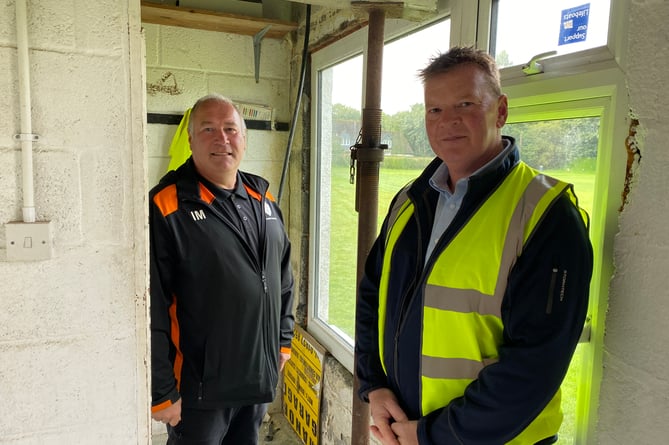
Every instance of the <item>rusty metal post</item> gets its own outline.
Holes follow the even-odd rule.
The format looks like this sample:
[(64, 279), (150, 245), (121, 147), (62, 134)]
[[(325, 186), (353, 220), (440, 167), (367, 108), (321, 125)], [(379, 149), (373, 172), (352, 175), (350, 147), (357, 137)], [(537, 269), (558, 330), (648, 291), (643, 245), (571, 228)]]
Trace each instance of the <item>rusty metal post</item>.
[[(357, 284), (362, 279), (365, 261), (377, 234), (379, 174), (380, 163), (383, 159), (383, 150), (381, 146), (381, 94), (385, 12), (381, 9), (371, 9), (369, 15), (367, 64), (365, 100), (362, 116), (361, 144), (357, 149), (356, 209), (358, 210)], [(352, 414), (352, 428), (351, 445), (367, 445), (369, 441), (369, 426), (370, 416), (369, 405), (359, 400), (357, 393), (359, 386), (356, 369), (357, 357), (354, 361), (354, 376)]]

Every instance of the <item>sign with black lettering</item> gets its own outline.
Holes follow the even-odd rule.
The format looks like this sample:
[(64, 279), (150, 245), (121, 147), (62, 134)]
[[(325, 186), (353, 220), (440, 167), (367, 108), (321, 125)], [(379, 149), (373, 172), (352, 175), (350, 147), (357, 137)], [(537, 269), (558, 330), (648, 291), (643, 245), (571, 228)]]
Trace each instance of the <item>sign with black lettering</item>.
[(562, 11), (562, 15), (559, 41), (558, 45), (562, 45), (586, 41), (590, 9), (590, 3), (568, 9)]
[(283, 374), (283, 410), (285, 416), (298, 436), (305, 445), (317, 445), (319, 441), (319, 434), (320, 424), (319, 420), (324, 358), (326, 350), (313, 339), (308, 333), (296, 325), (292, 342), (291, 358), (284, 367)]

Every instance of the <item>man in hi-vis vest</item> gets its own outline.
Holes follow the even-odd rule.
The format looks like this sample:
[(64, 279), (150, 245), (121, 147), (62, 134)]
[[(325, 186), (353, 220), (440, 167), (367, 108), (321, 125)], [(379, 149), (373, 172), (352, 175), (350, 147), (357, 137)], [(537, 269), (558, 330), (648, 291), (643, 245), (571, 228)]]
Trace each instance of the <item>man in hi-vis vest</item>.
[(360, 286), (356, 315), (356, 369), (360, 385), (359, 397), (370, 403), (373, 435), (385, 445), (516, 444), (530, 445), (555, 443), (563, 416), (560, 405), (560, 388), (584, 325), (593, 260), (586, 213), (580, 209), (571, 185), (537, 172), (519, 159), (519, 148), (513, 138), (500, 134), (508, 113), (507, 97), (501, 92), (499, 73), (492, 56), (473, 48), (456, 47), (432, 59), (420, 74), (424, 84), (426, 131), (436, 157), (420, 175), (395, 196), (379, 236), (369, 254)]

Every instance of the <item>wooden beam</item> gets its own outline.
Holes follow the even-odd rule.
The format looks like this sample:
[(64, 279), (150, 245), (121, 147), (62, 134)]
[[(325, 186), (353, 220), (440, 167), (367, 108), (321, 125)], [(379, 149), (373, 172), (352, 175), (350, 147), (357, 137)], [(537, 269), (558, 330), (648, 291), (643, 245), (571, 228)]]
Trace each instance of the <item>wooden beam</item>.
[(287, 34), (297, 29), (297, 23), (271, 19), (267, 19), (189, 8), (157, 4), (141, 1), (141, 14), (142, 22), (163, 25), (174, 26), (254, 36), (267, 27), (271, 26), (263, 37), (281, 39)]

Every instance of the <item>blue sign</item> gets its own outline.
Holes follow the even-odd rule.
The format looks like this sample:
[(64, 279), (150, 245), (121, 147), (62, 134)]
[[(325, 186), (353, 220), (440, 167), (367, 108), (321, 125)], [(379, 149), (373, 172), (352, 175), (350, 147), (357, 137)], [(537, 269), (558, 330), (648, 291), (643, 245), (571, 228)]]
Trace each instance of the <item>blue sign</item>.
[(584, 5), (568, 9), (562, 11), (561, 25), (558, 45), (562, 45), (586, 41), (590, 7), (590, 3)]

